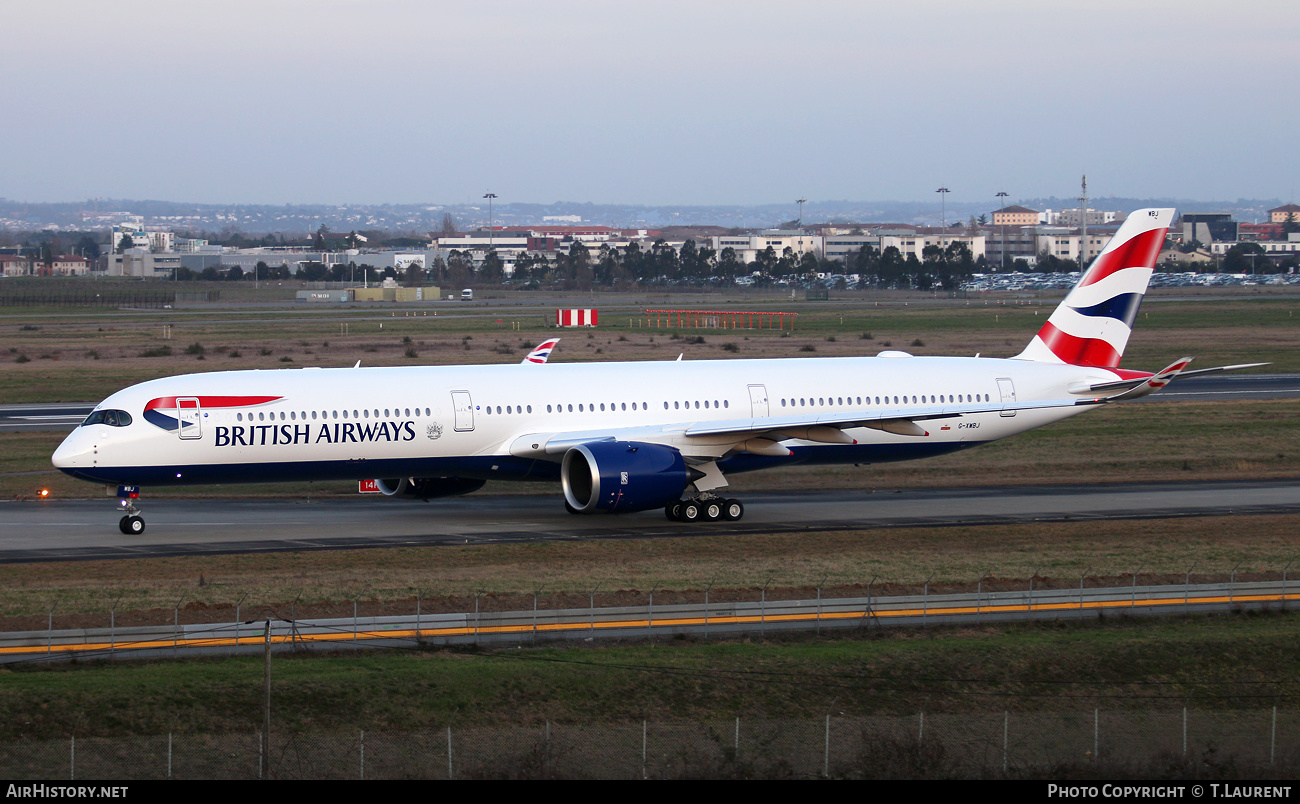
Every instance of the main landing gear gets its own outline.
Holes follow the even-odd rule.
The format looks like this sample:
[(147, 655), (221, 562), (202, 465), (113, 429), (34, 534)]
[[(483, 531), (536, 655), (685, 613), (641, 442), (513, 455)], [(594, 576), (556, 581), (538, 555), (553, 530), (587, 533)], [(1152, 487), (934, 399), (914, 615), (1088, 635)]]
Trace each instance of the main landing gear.
[(669, 520), (688, 523), (726, 521), (732, 522), (740, 520), (744, 514), (744, 506), (739, 500), (722, 498), (706, 493), (694, 498), (671, 502), (665, 506), (665, 515)]

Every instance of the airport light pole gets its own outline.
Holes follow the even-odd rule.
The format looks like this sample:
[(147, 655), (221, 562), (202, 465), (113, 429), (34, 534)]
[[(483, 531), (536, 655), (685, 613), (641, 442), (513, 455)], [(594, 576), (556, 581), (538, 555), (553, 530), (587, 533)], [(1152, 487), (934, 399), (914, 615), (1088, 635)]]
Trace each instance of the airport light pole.
[(949, 188), (942, 186), (935, 191), (941, 195), (941, 225), (942, 229), (941, 240), (941, 247), (946, 249), (946, 195), (950, 192)]
[(798, 224), (801, 230), (803, 226), (802, 216), (803, 206), (806, 202), (806, 199), (800, 197), (796, 202), (799, 206), (799, 211)]
[(492, 217), (493, 201), (498, 195), (489, 192), (482, 197), (489, 201), (489, 251), (493, 251), (493, 215)]

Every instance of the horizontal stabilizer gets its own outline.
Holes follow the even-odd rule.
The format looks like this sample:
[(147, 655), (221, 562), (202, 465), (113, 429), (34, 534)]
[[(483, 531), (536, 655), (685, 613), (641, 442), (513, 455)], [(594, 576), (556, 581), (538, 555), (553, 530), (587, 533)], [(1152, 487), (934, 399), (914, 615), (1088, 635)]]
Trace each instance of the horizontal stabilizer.
[[(1168, 368), (1152, 377), (1143, 377), (1089, 384), (1085, 382), (1072, 384), (1068, 390), (1072, 393), (1082, 394), (1091, 393), (1101, 393), (1126, 390), (1148, 385), (1154, 379), (1163, 379), (1166, 384), (1174, 379), (1206, 374), (1263, 367), (1271, 363), (1259, 363), (1239, 364), (1192, 370), (1181, 370), (1165, 376), (1168, 371), (1179, 363), (1185, 364), (1193, 359), (1186, 356)], [(1120, 395), (1109, 399), (1133, 398)], [(1145, 393), (1150, 393), (1160, 388), (1153, 388)]]
[(1192, 357), (1183, 357), (1168, 366), (1164, 369), (1148, 378), (1138, 385), (1122, 393), (1103, 399), (1107, 402), (1133, 399), (1148, 395), (1162, 389), (1185, 369), (1193, 359)]

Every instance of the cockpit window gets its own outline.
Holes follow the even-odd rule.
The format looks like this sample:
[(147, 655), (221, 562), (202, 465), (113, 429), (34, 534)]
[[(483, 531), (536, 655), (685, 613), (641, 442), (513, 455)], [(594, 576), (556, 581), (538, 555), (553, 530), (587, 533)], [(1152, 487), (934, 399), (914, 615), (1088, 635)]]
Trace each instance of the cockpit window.
[(93, 412), (82, 422), (82, 426), (86, 426), (94, 424), (103, 424), (115, 427), (124, 427), (129, 426), (132, 422), (132, 417), (126, 411), (116, 410), (98, 410)]

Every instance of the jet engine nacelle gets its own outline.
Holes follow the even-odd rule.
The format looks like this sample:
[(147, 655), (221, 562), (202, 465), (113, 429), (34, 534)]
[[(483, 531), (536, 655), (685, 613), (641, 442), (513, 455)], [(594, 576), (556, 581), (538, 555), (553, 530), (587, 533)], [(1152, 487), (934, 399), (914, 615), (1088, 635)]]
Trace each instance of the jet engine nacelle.
[(442, 497), (457, 496), (470, 493), (484, 486), (487, 481), (480, 479), (453, 477), (441, 477), (439, 478), (410, 478), (376, 479), (375, 483), (380, 492), (389, 497), (404, 497), (425, 500)]
[(604, 441), (577, 445), (565, 453), (561, 468), (562, 489), (568, 504), (577, 513), (623, 513), (654, 509), (680, 498), (691, 479), (692, 470), (688, 469), (680, 452), (669, 447), (646, 443), (622, 441)]

